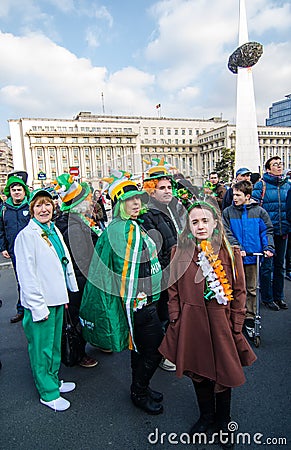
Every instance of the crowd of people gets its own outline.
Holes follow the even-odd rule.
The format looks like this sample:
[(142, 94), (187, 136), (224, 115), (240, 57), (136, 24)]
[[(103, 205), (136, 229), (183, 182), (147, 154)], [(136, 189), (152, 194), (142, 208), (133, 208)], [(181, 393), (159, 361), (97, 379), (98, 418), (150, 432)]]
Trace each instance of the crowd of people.
[[(252, 174), (248, 168), (238, 168), (232, 187), (226, 187), (213, 171), (200, 189), (180, 174), (171, 175), (163, 159), (157, 160), (147, 171), (140, 186), (126, 171), (114, 171), (103, 179), (103, 191), (81, 182), (68, 174), (59, 175), (53, 184), (31, 192), (27, 184), (28, 174), (24, 171), (15, 171), (8, 175), (0, 215), (0, 250), (5, 258), (11, 258), (19, 292), (15, 315), (10, 319), (11, 323), (22, 322), (27, 341), (32, 372), (41, 403), (56, 411), (63, 411), (70, 407), (70, 402), (60, 395), (75, 390), (75, 383), (60, 380), (58, 374), (60, 368), (64, 307), (68, 309), (74, 325), (80, 336), (82, 350), (77, 364), (85, 368), (93, 368), (99, 363), (87, 353), (87, 342), (108, 353), (131, 349), (131, 376), (130, 397), (133, 404), (147, 413), (157, 415), (163, 412), (163, 394), (149, 387), (157, 368), (175, 372), (178, 377), (187, 376), (192, 380), (200, 414), (189, 434), (206, 432), (213, 428), (227, 433), (231, 414), (231, 389), (246, 382), (242, 367), (250, 365), (256, 360), (250, 340), (256, 313), (257, 266), (255, 254), (262, 254), (260, 267), (261, 301), (269, 310), (278, 311), (288, 308), (284, 295), (284, 279), (291, 280), (290, 242), (291, 222), (291, 186), (289, 176), (285, 176), (280, 157), (274, 156), (266, 162), (264, 175)], [(113, 211), (107, 216), (104, 190), (111, 203)], [(233, 448), (230, 442), (221, 442), (222, 448)]]

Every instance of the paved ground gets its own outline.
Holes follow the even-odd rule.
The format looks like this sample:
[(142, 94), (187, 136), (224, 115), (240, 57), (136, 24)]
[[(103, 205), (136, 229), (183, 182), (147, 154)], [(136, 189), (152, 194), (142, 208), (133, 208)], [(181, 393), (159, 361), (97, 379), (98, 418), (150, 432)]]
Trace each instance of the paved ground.
[[(152, 448), (165, 449), (219, 449), (217, 445), (196, 445), (184, 443), (182, 433), (186, 433), (197, 417), (198, 413), (192, 386), (187, 378), (177, 379), (174, 373), (169, 373), (158, 369), (152, 382), (153, 387), (164, 392), (164, 414), (155, 417), (147, 415), (133, 406), (129, 399), (130, 372), (129, 367), (129, 352), (110, 355), (103, 354), (93, 347), (88, 346), (88, 351), (100, 361), (96, 368), (86, 369), (79, 367), (67, 368), (62, 365), (60, 373), (62, 379), (76, 381), (77, 390), (65, 396), (71, 400), (71, 409), (62, 413), (56, 413), (40, 404), (37, 392), (33, 383), (27, 352), (27, 346), (21, 323), (9, 324), (9, 318), (15, 313), (16, 289), (14, 275), (11, 268), (3, 268), (0, 260), (0, 296), (3, 300), (3, 305), (0, 311), (0, 356), (3, 366), (0, 372), (0, 450), (20, 449), (31, 450), (47, 449), (60, 450), (66, 449), (97, 450), (147, 450)], [(287, 311), (272, 312), (264, 308), (262, 312), (263, 318), (262, 342), (260, 348), (255, 350), (258, 358), (255, 364), (245, 370), (247, 383), (233, 392), (232, 417), (238, 424), (239, 432), (250, 433), (251, 444), (238, 444), (235, 449), (270, 449), (291, 448), (290, 388), (290, 355), (291, 345), (290, 326), (291, 308)], [(273, 444), (255, 444), (253, 440), (256, 433), (262, 433), (256, 437), (261, 442), (266, 443), (268, 438), (273, 439)], [(291, 282), (286, 282), (286, 300), (290, 299), (291, 289)], [(287, 444), (279, 443), (279, 438), (287, 438)], [(148, 437), (150, 433), (154, 433), (149, 443)], [(170, 433), (177, 433), (177, 436), (168, 437)], [(171, 439), (179, 443), (171, 443)], [(160, 433), (166, 433), (163, 438)]]

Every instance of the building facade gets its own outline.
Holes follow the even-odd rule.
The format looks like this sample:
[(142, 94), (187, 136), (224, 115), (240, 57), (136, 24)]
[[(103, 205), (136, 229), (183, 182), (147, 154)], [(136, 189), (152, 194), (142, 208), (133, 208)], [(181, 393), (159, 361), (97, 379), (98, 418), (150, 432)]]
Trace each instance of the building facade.
[(2, 192), (5, 186), (7, 181), (7, 174), (13, 170), (13, 158), (11, 146), (9, 145), (9, 141), (5, 140), (0, 140), (0, 192)]
[[(71, 168), (79, 168), (81, 181), (91, 181), (94, 186), (98, 186), (101, 178), (108, 175), (111, 169), (124, 169), (141, 178), (147, 167), (145, 160), (164, 157), (166, 162), (192, 180), (194, 184), (201, 185), (210, 172), (215, 170), (216, 163), (220, 160), (222, 148), (236, 149), (236, 128), (220, 118), (214, 118), (207, 120), (194, 119), (131, 117), (123, 116), (99, 116), (86, 112), (80, 112), (74, 119), (40, 119), (26, 118), (9, 120), (10, 133), (13, 155), (14, 169), (27, 169), (30, 184), (35, 188), (41, 184), (39, 176), (45, 174), (47, 183), (53, 180), (61, 173), (69, 172)], [(270, 156), (279, 154), (287, 167), (291, 167), (291, 128), (258, 126), (261, 167)]]
[(143, 159), (150, 160), (154, 157), (160, 157), (164, 156), (166, 161), (180, 171), (191, 177), (199, 178), (196, 180), (201, 182), (201, 169), (199, 163), (199, 154), (197, 144), (198, 136), (209, 131), (221, 126), (224, 122), (219, 118), (213, 118), (208, 120), (152, 118), (116, 116), (96, 116), (88, 112), (80, 112), (74, 119), (39, 119), (25, 118), (9, 121), (11, 144), (12, 142), (14, 166), (18, 169), (23, 168), (29, 173), (29, 183), (36, 187), (39, 183), (39, 174), (45, 174), (48, 182), (56, 178), (59, 174), (70, 171), (72, 167), (79, 168), (81, 181), (91, 181), (96, 184), (104, 176), (108, 176), (111, 169), (126, 169), (140, 178), (147, 167)]
[(287, 126), (291, 127), (291, 94), (287, 95), (286, 95), (284, 100), (278, 101), (274, 103), (272, 103), (272, 105), (269, 109), (269, 118), (266, 119), (266, 125), (269, 126)]
[[(201, 167), (202, 173), (207, 174), (214, 170), (216, 163), (220, 157), (222, 148), (227, 148), (235, 150), (236, 142), (236, 129), (235, 125), (226, 124), (216, 129), (199, 136), (198, 143)], [(258, 126), (258, 136), (260, 156), (261, 166), (261, 172), (264, 172), (264, 164), (272, 156), (277, 155), (281, 158), (285, 168), (291, 168), (291, 127), (282, 127)]]

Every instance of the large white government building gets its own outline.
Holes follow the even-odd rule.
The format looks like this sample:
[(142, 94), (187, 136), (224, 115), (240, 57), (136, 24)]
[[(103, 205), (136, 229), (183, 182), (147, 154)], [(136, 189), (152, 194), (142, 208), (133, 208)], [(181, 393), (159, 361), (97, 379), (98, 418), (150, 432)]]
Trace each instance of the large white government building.
[[(25, 169), (29, 175), (29, 183), (35, 187), (40, 184), (40, 174), (45, 174), (48, 183), (62, 173), (69, 172), (71, 168), (78, 168), (81, 181), (91, 181), (95, 186), (103, 176), (108, 176), (112, 168), (126, 170), (141, 177), (146, 168), (145, 160), (164, 157), (165, 161), (190, 178), (194, 184), (201, 184), (215, 168), (216, 164), (220, 159), (222, 148), (235, 149), (235, 126), (218, 117), (206, 120), (177, 118), (94, 115), (90, 112), (81, 112), (72, 119), (27, 118), (9, 119), (9, 123), (14, 165), (14, 169)], [(291, 167), (291, 127), (258, 126), (258, 134), (262, 165), (271, 155), (280, 155), (286, 167)]]

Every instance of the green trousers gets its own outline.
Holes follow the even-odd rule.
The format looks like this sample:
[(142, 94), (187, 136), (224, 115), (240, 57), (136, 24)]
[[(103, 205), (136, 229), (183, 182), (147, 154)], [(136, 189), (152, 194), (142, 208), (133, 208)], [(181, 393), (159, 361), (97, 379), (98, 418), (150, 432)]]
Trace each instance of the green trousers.
[(23, 327), (28, 343), (28, 351), (33, 375), (36, 386), (42, 400), (47, 401), (56, 400), (60, 395), (59, 389), (60, 383), (58, 376), (61, 360), (61, 339), (63, 319), (63, 305), (59, 306), (49, 307), (50, 313), (47, 320), (38, 322), (33, 322), (30, 309), (24, 309)]

